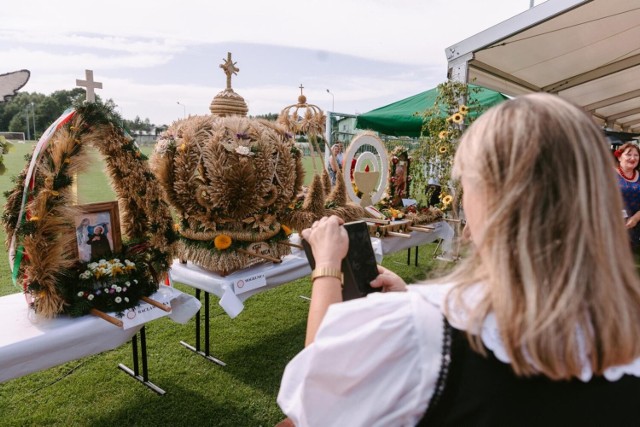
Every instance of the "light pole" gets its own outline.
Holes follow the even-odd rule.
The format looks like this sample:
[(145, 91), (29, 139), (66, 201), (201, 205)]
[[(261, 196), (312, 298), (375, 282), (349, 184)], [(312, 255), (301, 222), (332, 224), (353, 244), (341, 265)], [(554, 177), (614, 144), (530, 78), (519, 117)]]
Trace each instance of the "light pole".
[(35, 107), (34, 102), (32, 102), (30, 103), (32, 111), (33, 130), (33, 137), (35, 141), (37, 139), (36, 132), (35, 112)]
[(332, 97), (332, 112), (335, 112), (335, 98), (333, 93), (328, 89), (326, 89), (326, 92), (330, 94)]
[(179, 102), (181, 101), (177, 101), (177, 104), (182, 106), (183, 108), (183, 118), (186, 118), (186, 106), (183, 104)]
[(29, 106), (27, 105), (24, 111), (25, 112), (26, 124), (27, 136), (27, 140), (31, 140), (30, 128), (29, 113)]

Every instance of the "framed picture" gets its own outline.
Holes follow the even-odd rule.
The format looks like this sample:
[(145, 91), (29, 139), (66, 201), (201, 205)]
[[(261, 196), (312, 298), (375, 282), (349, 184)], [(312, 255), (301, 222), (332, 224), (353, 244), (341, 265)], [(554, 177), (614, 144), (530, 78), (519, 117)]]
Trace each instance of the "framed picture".
[(109, 258), (115, 253), (121, 252), (122, 247), (118, 203), (115, 201), (111, 202), (104, 202), (82, 205), (79, 206), (80, 212), (74, 219), (76, 238), (76, 244), (77, 256), (80, 261), (86, 262)]

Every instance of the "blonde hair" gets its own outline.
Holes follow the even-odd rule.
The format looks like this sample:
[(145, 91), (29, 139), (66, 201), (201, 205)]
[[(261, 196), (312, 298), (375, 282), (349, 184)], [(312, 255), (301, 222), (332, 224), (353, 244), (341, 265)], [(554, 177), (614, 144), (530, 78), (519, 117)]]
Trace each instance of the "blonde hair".
[[(474, 237), (474, 252), (448, 277), (457, 284), (452, 293), (451, 304), (462, 304), (464, 291), (481, 281), (485, 290), (479, 304), (470, 309), (469, 326), (481, 324), (490, 312), (495, 314), (504, 346), (516, 374), (524, 376), (540, 373), (552, 379), (566, 379), (579, 376), (582, 370), (581, 356), (585, 350), (593, 372), (600, 375), (608, 367), (628, 363), (640, 355), (640, 287), (621, 213), (623, 204), (616, 182), (613, 160), (602, 132), (584, 112), (556, 95), (534, 94), (507, 101), (486, 112), (464, 134), (454, 160), (454, 175), (472, 183), (469, 191), (481, 191), (486, 197), (480, 209), (485, 221)], [(468, 328), (473, 347), (480, 352), (485, 352), (476, 329)]]

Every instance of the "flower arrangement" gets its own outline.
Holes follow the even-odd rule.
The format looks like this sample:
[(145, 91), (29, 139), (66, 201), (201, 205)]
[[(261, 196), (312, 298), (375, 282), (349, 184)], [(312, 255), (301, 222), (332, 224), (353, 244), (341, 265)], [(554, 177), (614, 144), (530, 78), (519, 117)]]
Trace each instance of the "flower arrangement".
[(68, 299), (71, 303), (69, 314), (73, 316), (79, 316), (87, 313), (93, 308), (106, 312), (115, 312), (117, 316), (121, 317), (124, 310), (137, 306), (141, 298), (150, 295), (155, 290), (156, 286), (150, 273), (143, 263), (136, 263), (126, 258), (122, 261), (118, 258), (111, 259), (101, 259), (97, 262), (83, 263), (78, 270), (77, 285), (69, 291)]
[[(480, 89), (463, 83), (448, 81), (437, 86), (438, 94), (433, 107), (423, 113), (424, 122), (420, 144), (412, 154), (414, 158), (420, 159), (420, 163), (427, 165), (414, 171), (413, 176), (414, 198), (418, 200), (419, 205), (427, 205), (432, 197), (435, 186), (429, 185), (437, 182), (441, 187), (440, 201), (435, 207), (442, 211), (451, 211), (455, 217), (456, 198), (460, 193), (459, 184), (451, 182), (451, 168), (459, 139), (466, 128), (481, 111), (480, 103), (471, 96)], [(461, 100), (467, 100), (468, 104), (461, 104)], [(469, 113), (474, 111), (474, 117)]]

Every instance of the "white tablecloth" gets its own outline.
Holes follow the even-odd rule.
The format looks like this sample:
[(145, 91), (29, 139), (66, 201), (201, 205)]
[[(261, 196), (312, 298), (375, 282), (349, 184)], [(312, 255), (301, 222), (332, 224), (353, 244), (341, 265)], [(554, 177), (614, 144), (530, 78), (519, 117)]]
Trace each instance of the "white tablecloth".
[[(215, 295), (222, 299), (218, 302), (228, 315), (234, 319), (244, 308), (243, 301), (256, 294), (310, 274), (311, 270), (303, 250), (292, 247), (292, 253), (283, 258), (282, 263), (276, 264), (270, 262), (253, 266), (249, 268), (237, 271), (227, 276), (222, 276), (189, 262), (185, 264), (176, 259), (173, 263), (170, 272), (171, 279)], [(377, 261), (381, 262), (384, 255), (432, 242), (440, 238), (444, 239), (443, 248), (445, 253), (450, 251), (454, 232), (453, 228), (446, 222), (429, 224), (435, 228), (430, 232), (411, 231), (411, 238), (394, 237), (376, 238), (371, 239)], [(243, 284), (248, 282), (259, 283), (248, 291), (238, 286), (239, 283)], [(296, 233), (290, 236), (291, 243), (299, 243), (300, 238)]]
[[(271, 262), (257, 265), (237, 271), (227, 276), (222, 276), (198, 266), (190, 262), (184, 264), (177, 260), (173, 262), (170, 272), (171, 279), (215, 295), (221, 298), (220, 304), (230, 317), (235, 318), (244, 308), (243, 301), (256, 294), (302, 277), (309, 275), (311, 271), (308, 261), (303, 250), (294, 247), (291, 254), (283, 258), (281, 263), (276, 264)], [(246, 283), (257, 277), (260, 282), (257, 286), (249, 290), (241, 289), (239, 284)]]
[(411, 231), (411, 238), (395, 237), (387, 237), (380, 239), (372, 238), (372, 243), (377, 254), (381, 252), (381, 256), (401, 251), (410, 248), (433, 242), (438, 239), (443, 239), (442, 249), (444, 254), (450, 254), (452, 249), (452, 244), (455, 233), (453, 228), (445, 221), (434, 223), (428, 225), (435, 228), (431, 232)]
[[(28, 306), (22, 293), (0, 297), (0, 383), (15, 378), (52, 367), (73, 360), (115, 348), (130, 340), (142, 327), (141, 325), (128, 329), (122, 329), (100, 318), (90, 315), (74, 318), (64, 316), (48, 319), (36, 317)], [(150, 297), (161, 302), (170, 302), (172, 307), (171, 313), (167, 313), (173, 320), (184, 323), (196, 313), (200, 307), (200, 302), (193, 297), (172, 288), (163, 286), (160, 291)]]

